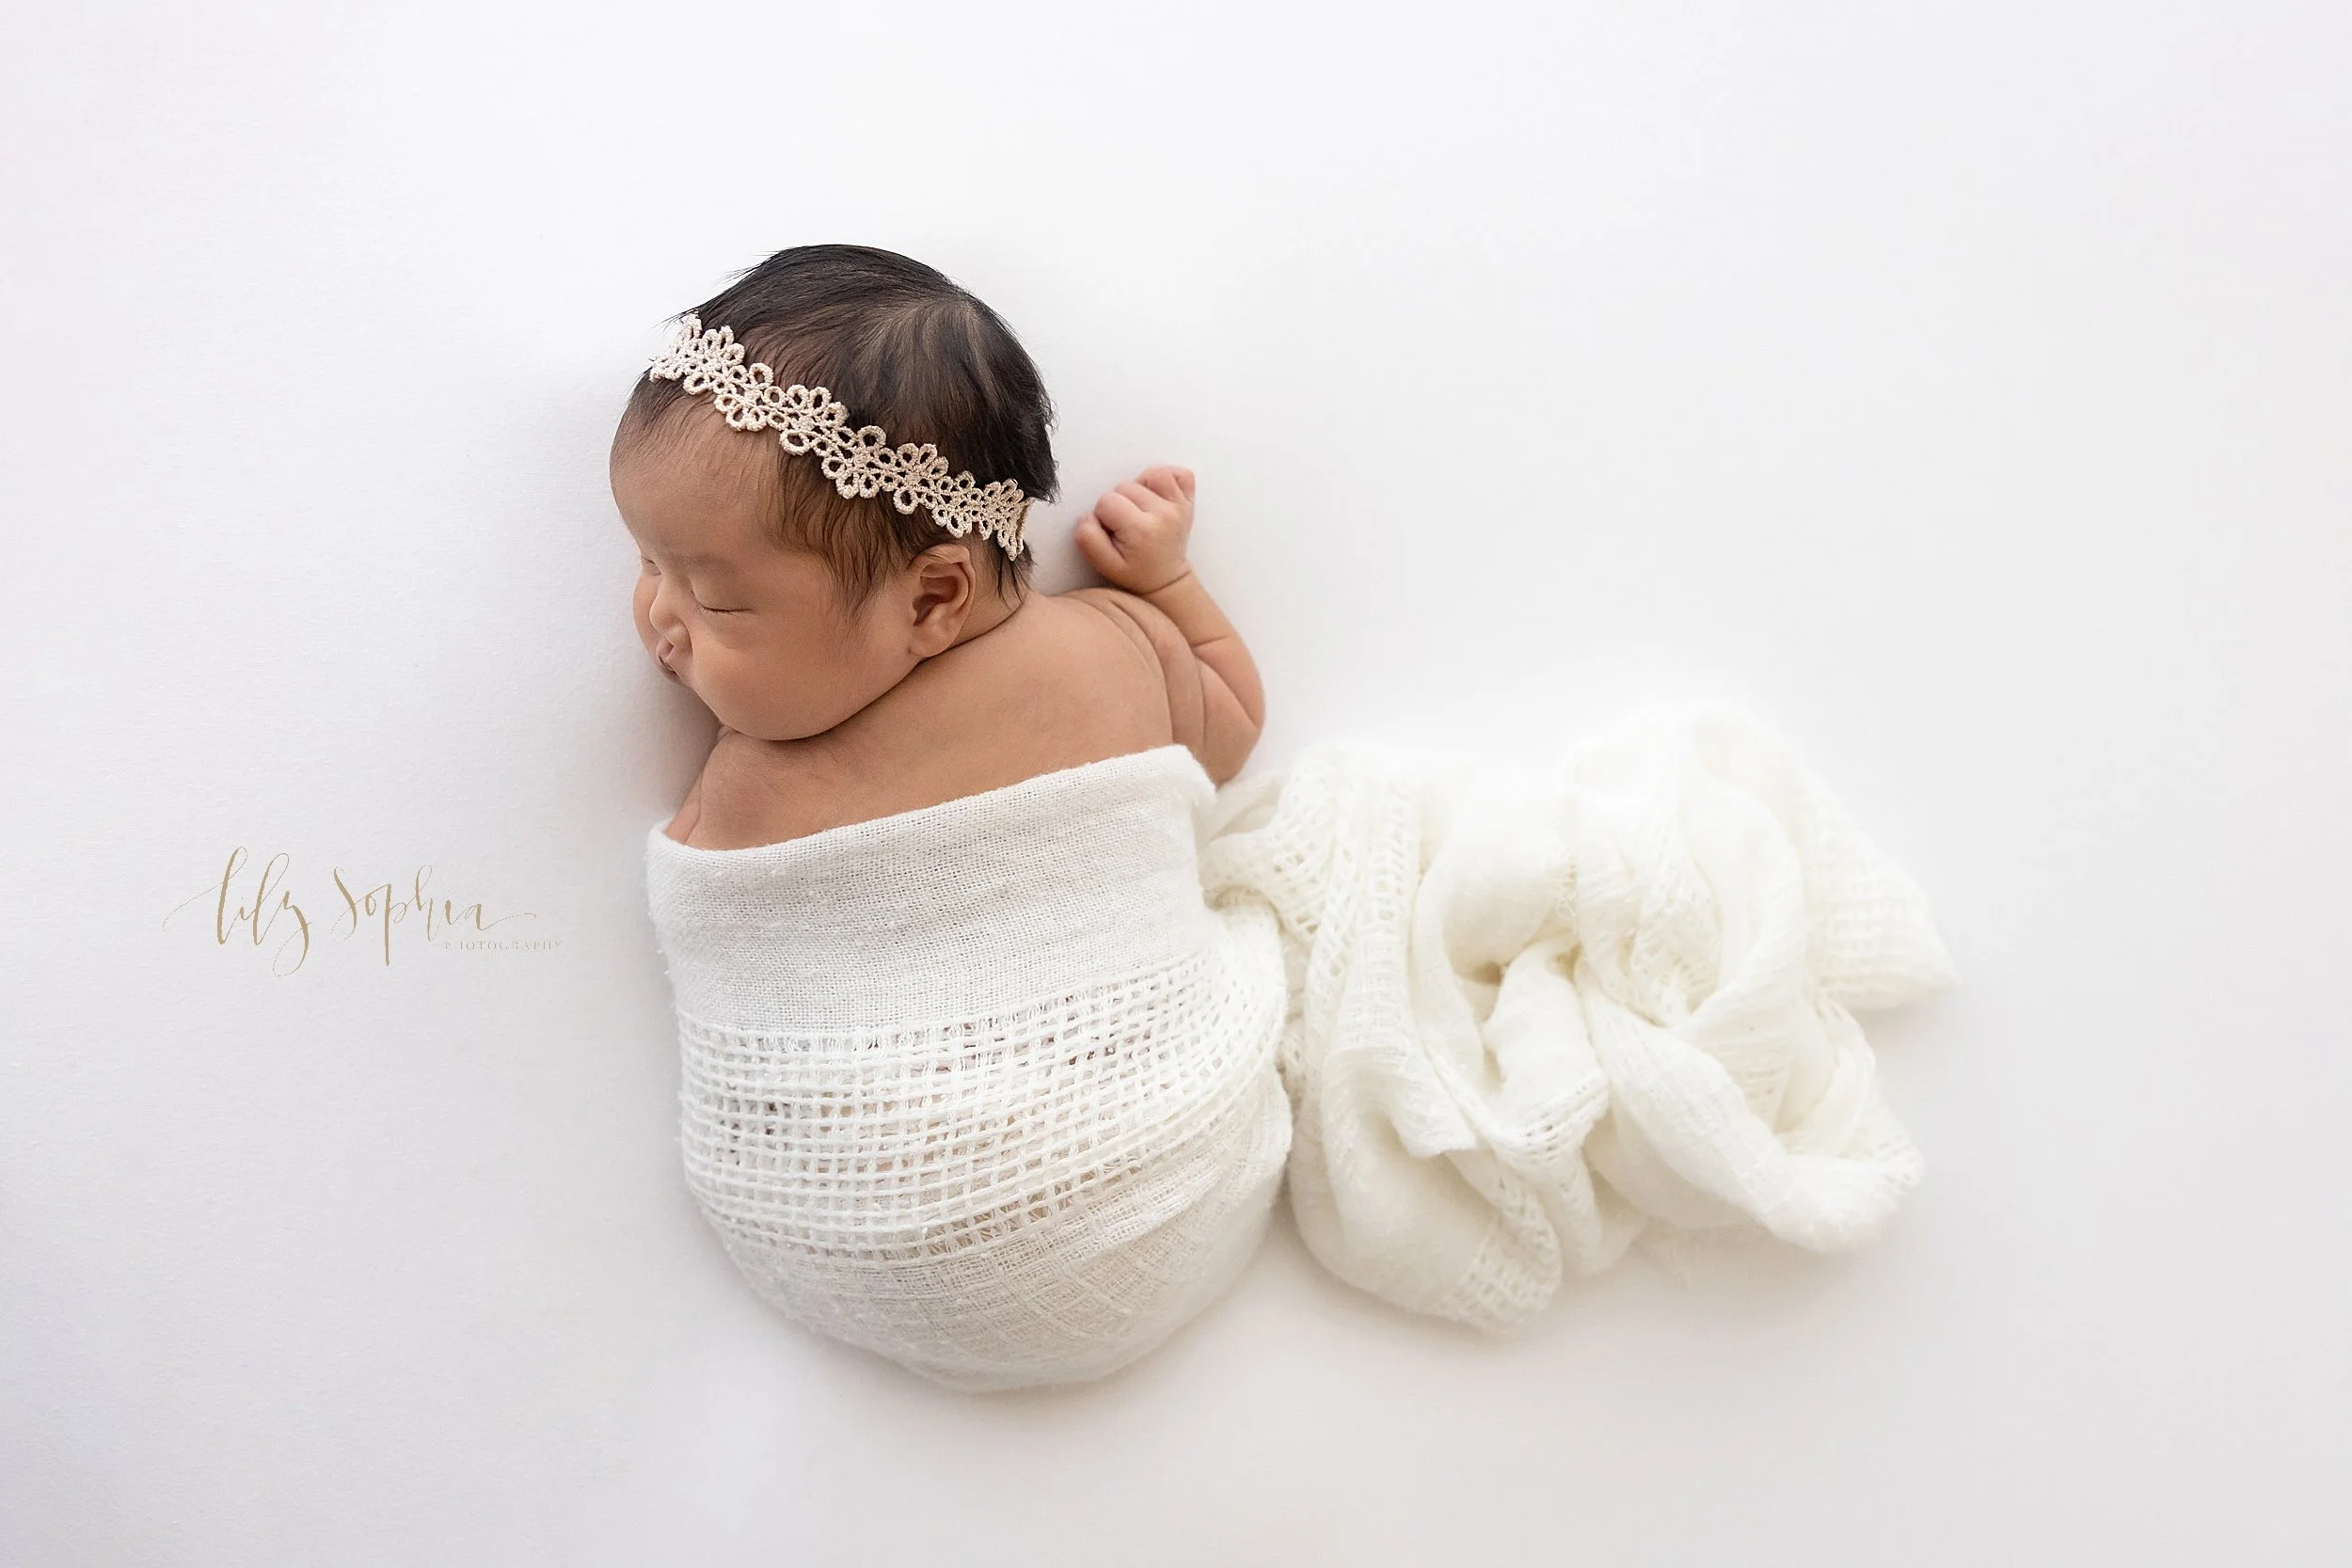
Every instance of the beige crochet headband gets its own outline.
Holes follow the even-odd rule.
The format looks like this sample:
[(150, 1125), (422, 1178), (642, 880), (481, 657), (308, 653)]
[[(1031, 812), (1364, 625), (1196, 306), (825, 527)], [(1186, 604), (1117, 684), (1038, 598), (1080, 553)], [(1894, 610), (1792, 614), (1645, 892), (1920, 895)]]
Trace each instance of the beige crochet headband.
[(776, 429), (787, 453), (817, 453), (823, 472), (843, 497), (869, 498), (884, 492), (902, 515), (923, 506), (941, 528), (958, 538), (977, 528), (983, 538), (993, 538), (1009, 557), (1019, 558), (1027, 499), (1009, 479), (980, 485), (968, 470), (949, 476), (949, 465), (931, 443), (891, 446), (880, 426), (850, 427), (848, 408), (822, 387), (776, 387), (771, 366), (745, 362), (745, 350), (726, 325), (705, 331), (696, 316), (688, 315), (671, 343), (652, 359), (647, 372), (651, 377), (678, 381), (688, 394), (713, 393), (713, 405), (736, 430)]

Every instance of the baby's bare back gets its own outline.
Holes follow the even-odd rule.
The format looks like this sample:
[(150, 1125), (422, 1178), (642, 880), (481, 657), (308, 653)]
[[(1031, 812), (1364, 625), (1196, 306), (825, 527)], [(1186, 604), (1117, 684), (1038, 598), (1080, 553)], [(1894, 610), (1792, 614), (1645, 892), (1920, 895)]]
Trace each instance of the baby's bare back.
[(1049, 772), (1168, 744), (1177, 737), (1160, 642), (1184, 641), (1152, 607), (1122, 592), (1094, 589), (1056, 596), (1035, 595), (991, 631), (926, 660), (896, 686), (832, 731), (803, 739), (770, 742), (723, 729), (666, 834), (691, 847), (722, 850), (771, 844), (944, 802)]

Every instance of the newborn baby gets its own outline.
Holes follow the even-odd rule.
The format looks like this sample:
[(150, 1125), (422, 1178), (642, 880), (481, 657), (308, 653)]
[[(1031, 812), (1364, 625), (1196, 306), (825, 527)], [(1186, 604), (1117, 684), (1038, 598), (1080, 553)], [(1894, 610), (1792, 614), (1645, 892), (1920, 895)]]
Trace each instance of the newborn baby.
[[(1026, 591), (1033, 556), (989, 538), (949, 536), (926, 516), (896, 517), (886, 499), (842, 496), (816, 465), (731, 428), (710, 404), (650, 375), (634, 394), (612, 448), (612, 490), (643, 560), (633, 606), (639, 635), (668, 676), (692, 691), (721, 724), (715, 747), (668, 832), (680, 843), (711, 849), (763, 845), (960, 798), (1046, 772), (1172, 743), (1185, 746), (1217, 784), (1238, 773), (1261, 731), (1263, 698), (1249, 652), (1187, 562), (1195, 479), (1186, 468), (1157, 466), (1102, 496), (1074, 530), (1085, 561), (1114, 586), (1047, 596)], [(1056, 493), (1046, 394), (1033, 364), (995, 313), (925, 267), (855, 247), (819, 247), (781, 257), (698, 311), (784, 379), (818, 384), (898, 441), (922, 441), (1015, 479), (1031, 500)]]
[(1194, 476), (1164, 465), (1105, 493), (1075, 527), (1078, 547), (1111, 586), (1050, 596), (1029, 591), (1024, 510), (1056, 492), (1047, 399), (1035, 365), (993, 311), (930, 268), (882, 250), (819, 245), (781, 253), (700, 309), (633, 393), (612, 449), (612, 490), (642, 559), (633, 613), (647, 651), (718, 718), (717, 742), (647, 864), (658, 928), (678, 997), (688, 1179), (744, 1275), (792, 1317), (962, 1388), (1095, 1377), (1153, 1345), (1228, 1283), (1260, 1236), (1280, 1178), (1290, 1117), (1275, 1066), (1283, 998), (1279, 944), (1265, 911), (1214, 915), (1199, 883), (1194, 823), (1259, 736), (1263, 696), (1249, 653), (1187, 563)]
[(1731, 714), (1652, 720), (1584, 746), (1535, 779), (1479, 760), (1311, 747), (1282, 776), (1234, 781), (1260, 734), (1263, 696), (1249, 653), (1186, 562), (1193, 476), (1160, 466), (1103, 495), (1075, 526), (1079, 550), (1111, 586), (1050, 596), (1030, 592), (1025, 510), (1056, 490), (1047, 400), (1036, 367), (989, 308), (930, 268), (883, 251), (823, 245), (778, 253), (695, 311), (635, 388), (612, 446), (612, 487), (642, 561), (633, 610), (646, 650), (718, 718), (718, 739), (676, 816), (646, 832), (649, 910), (675, 995), (686, 1178), (734, 1261), (763, 1297), (802, 1323), (961, 1390), (1094, 1379), (1148, 1353), (1228, 1288), (1258, 1243), (1285, 1174), (1301, 1239), (1337, 1275), (1404, 1307), (1498, 1331), (1529, 1323), (1566, 1277), (1608, 1267), (1635, 1241), (1676, 1248), (1742, 1229), (1826, 1252), (1869, 1241), (1920, 1172), (1851, 1011), (1908, 1000), (1950, 977), (1922, 898), (1770, 735)]

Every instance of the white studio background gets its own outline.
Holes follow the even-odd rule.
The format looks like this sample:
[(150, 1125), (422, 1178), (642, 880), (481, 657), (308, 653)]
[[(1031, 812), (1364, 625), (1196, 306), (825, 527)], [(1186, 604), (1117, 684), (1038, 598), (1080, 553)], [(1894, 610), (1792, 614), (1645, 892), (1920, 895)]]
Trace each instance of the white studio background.
[[(699, 6), (22, 6), (2, 60), (8, 951), (0, 990), (0, 1560), (12, 1564), (881, 1564), (2342, 1562), (2352, 1550), (2352, 1203), (2344, 1172), (2352, 895), (2352, 16), (2331, 5)], [(1202, 569), (1258, 650), (1274, 705), (1261, 768), (1340, 734), (1544, 756), (1652, 696), (1726, 696), (1777, 723), (1932, 897), (1964, 987), (1873, 1026), (1893, 1104), (1926, 1150), (1930, 1179), (1877, 1248), (1844, 1260), (1763, 1253), (1679, 1283), (1636, 1258), (1506, 1343), (1402, 1316), (1324, 1277), (1284, 1222), (1235, 1293), (1133, 1373), (1081, 1391), (967, 1400), (802, 1334), (754, 1300), (695, 1213), (678, 1170), (669, 996), (643, 904), (642, 842), (690, 781), (708, 723), (636, 646), (626, 603), (635, 562), (603, 484), (610, 423), (665, 321), (773, 248), (839, 239), (903, 249), (967, 282), (1023, 332), (1060, 404), (1064, 497), (1042, 516), (1048, 585), (1075, 582), (1065, 528), (1098, 490), (1157, 459), (1199, 470)], [(428, 865), (433, 895), (480, 901), (535, 948), (436, 946), (419, 923), (344, 933), (335, 879), (407, 889)], [(309, 950), (215, 940), (211, 888), (240, 846), (314, 922)]]

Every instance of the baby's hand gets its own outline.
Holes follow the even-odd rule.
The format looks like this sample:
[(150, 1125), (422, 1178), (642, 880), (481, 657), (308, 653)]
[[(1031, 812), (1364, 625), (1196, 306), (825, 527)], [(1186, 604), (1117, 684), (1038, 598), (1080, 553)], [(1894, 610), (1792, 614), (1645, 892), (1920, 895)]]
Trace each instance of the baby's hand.
[(1185, 550), (1193, 515), (1194, 475), (1186, 468), (1161, 464), (1103, 495), (1075, 526), (1074, 540), (1089, 565), (1113, 585), (1137, 594), (1151, 594), (1184, 578), (1190, 570)]

